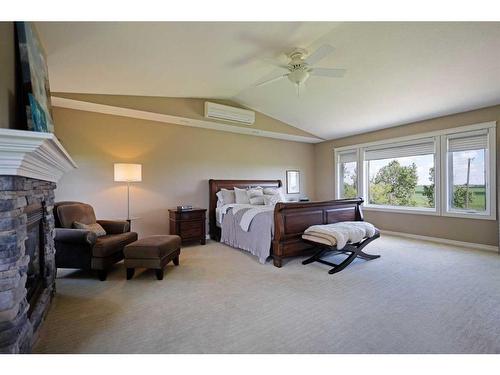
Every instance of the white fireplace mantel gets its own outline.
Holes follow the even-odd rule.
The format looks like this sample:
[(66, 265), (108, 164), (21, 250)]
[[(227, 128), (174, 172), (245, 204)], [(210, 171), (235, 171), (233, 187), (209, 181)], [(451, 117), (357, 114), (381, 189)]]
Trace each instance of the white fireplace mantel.
[(0, 128), (0, 175), (7, 175), (22, 176), (42, 180), (56, 182), (61, 178), (63, 174), (77, 168), (76, 164), (58, 140), (54, 134), (21, 130), (3, 129)]

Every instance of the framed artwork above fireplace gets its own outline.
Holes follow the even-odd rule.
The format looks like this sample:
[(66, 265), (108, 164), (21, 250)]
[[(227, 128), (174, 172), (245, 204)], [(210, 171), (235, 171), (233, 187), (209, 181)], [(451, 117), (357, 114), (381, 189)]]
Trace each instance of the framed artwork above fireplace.
[(21, 90), (22, 90), (23, 103), (26, 110), (27, 129), (34, 131), (54, 133), (54, 125), (51, 110), (51, 98), (48, 71), (45, 54), (37, 32), (32, 22), (16, 22), (16, 35), (22, 84)]

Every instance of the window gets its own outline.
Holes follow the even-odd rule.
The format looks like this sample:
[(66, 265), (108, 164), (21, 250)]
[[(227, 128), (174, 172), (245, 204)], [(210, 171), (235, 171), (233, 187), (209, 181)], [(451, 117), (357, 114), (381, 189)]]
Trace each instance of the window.
[(435, 210), (435, 190), (434, 181), (435, 159), (435, 140), (431, 138), (389, 146), (369, 148), (365, 150), (366, 174), (368, 205), (400, 207), (416, 207)]
[(353, 198), (358, 197), (357, 180), (358, 180), (357, 167), (357, 150), (350, 150), (338, 154), (338, 179), (339, 183), (338, 188), (340, 198)]
[(447, 150), (447, 163), (448, 173), (447, 196), (447, 212), (466, 213), (488, 214), (489, 209), (488, 200), (488, 193), (487, 182), (489, 173), (488, 160), (488, 131), (480, 131), (450, 135), (446, 138)]
[(413, 137), (406, 137), (383, 142), (376, 142), (335, 150), (336, 160), (336, 198), (364, 197), (366, 209), (381, 210), (410, 211), (416, 213), (489, 219), (496, 220), (495, 160), (496, 154), (495, 121), (435, 132)]

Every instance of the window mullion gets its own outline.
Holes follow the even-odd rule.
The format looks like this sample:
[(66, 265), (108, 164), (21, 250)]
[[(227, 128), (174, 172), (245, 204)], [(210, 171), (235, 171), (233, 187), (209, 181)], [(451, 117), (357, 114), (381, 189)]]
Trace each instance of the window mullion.
[(363, 151), (361, 148), (357, 148), (357, 181), (358, 187), (357, 185), (358, 190), (357, 191), (359, 196), (366, 200), (364, 184), (364, 162)]
[(442, 197), (441, 193), (443, 184), (442, 181), (442, 167), (441, 163), (442, 159), (442, 153), (441, 136), (436, 136), (434, 140), (435, 144), (434, 169), (434, 180), (435, 188), (434, 194), (435, 200), (434, 205), (435, 203), (436, 214), (441, 215), (442, 213)]

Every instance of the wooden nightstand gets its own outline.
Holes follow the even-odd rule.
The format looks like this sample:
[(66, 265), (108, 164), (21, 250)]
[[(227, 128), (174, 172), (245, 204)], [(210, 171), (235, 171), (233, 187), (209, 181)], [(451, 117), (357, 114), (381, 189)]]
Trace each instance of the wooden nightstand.
[(169, 209), (170, 234), (175, 234), (180, 236), (183, 242), (194, 241), (199, 241), (203, 246), (206, 242), (206, 209), (198, 208), (192, 208), (194, 209), (183, 211), (179, 211), (176, 209)]

